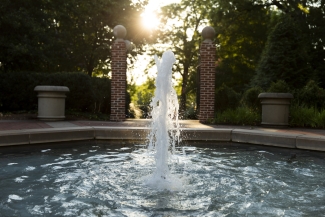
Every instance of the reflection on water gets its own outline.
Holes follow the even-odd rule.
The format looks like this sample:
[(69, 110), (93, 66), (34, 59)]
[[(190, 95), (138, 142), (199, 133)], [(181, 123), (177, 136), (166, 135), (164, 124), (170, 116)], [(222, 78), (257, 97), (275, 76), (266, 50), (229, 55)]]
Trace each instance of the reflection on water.
[(62, 148), (46, 148), (33, 151), (13, 154), (4, 153), (0, 154), (0, 216), (152, 216), (322, 216), (325, 212), (325, 164), (324, 155), (315, 156), (310, 152), (301, 152), (293, 150), (262, 148), (264, 147), (250, 147), (243, 145), (220, 145), (213, 148), (195, 147), (181, 147), (178, 155), (173, 157), (174, 164), (170, 166), (171, 172), (181, 177), (184, 187), (183, 191), (177, 192), (152, 190), (143, 184), (145, 177), (152, 173), (155, 166), (154, 159), (141, 145), (121, 148), (106, 144), (88, 144)]

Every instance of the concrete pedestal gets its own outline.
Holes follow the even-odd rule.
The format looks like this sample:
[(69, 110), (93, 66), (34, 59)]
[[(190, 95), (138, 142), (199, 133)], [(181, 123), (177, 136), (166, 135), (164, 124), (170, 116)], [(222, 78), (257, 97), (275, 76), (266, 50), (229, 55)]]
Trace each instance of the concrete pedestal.
[(66, 95), (64, 93), (69, 92), (69, 88), (64, 86), (36, 86), (34, 90), (38, 92), (38, 96), (37, 94), (38, 100), (38, 119), (48, 121), (56, 121), (65, 119), (65, 101)]
[(288, 127), (289, 109), (290, 101), (293, 97), (293, 95), (289, 93), (262, 93), (257, 97), (261, 100), (262, 108), (262, 120), (261, 124), (262, 126), (271, 127)]

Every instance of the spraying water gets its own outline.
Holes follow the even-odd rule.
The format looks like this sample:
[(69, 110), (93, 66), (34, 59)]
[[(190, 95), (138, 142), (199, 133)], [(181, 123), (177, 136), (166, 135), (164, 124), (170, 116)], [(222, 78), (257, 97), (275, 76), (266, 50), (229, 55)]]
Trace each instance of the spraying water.
[(149, 145), (148, 149), (155, 152), (156, 169), (150, 178), (146, 182), (146, 184), (153, 188), (172, 190), (181, 190), (182, 186), (181, 181), (170, 172), (168, 165), (169, 155), (175, 151), (175, 143), (179, 142), (180, 130), (179, 132), (178, 112), (179, 106), (176, 93), (172, 83), (172, 67), (176, 60), (172, 51), (167, 51), (163, 53), (161, 62), (156, 55), (155, 60), (158, 72), (155, 85), (156, 85), (155, 95), (151, 103), (152, 110), (151, 113), (152, 118), (151, 131), (149, 138)]

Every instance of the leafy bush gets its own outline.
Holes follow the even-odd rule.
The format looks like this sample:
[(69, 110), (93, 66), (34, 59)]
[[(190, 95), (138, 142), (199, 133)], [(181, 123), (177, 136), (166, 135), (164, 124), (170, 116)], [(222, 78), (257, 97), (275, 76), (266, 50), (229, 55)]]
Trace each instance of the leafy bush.
[(306, 127), (321, 128), (325, 128), (325, 110), (317, 111), (319, 110), (314, 107), (310, 107), (302, 106), (294, 105), (296, 106), (291, 106), (290, 111), (290, 118), (289, 122), (290, 126), (299, 127)]
[(296, 95), (296, 97), (295, 102), (296, 100), (297, 104), (307, 107), (314, 107), (318, 109), (319, 110), (321, 110), (325, 108), (325, 91), (324, 89), (319, 87), (317, 83), (315, 81), (311, 80), (300, 90), (298, 92)]
[(239, 106), (240, 98), (240, 94), (236, 93), (233, 89), (223, 84), (221, 87), (216, 90), (215, 97), (215, 111), (223, 111), (227, 109), (234, 109), (238, 107)]
[(261, 116), (258, 112), (253, 110), (246, 107), (239, 107), (235, 109), (228, 109), (222, 112), (217, 112), (215, 120), (216, 125), (217, 124), (227, 124), (246, 125), (256, 125), (260, 123), (261, 121)]
[(35, 86), (42, 85), (67, 86), (71, 91), (67, 93), (66, 104), (66, 109), (69, 110), (88, 112), (97, 112), (110, 113), (110, 80), (106, 78), (92, 78), (83, 73), (68, 72), (50, 73), (13, 72), (9, 73), (0, 73), (0, 111), (37, 110), (37, 94), (34, 90)]
[(83, 73), (71, 72), (61, 72), (57, 73), (52, 73), (48, 74), (42, 73), (41, 75), (42, 79), (38, 85), (68, 86), (70, 92), (67, 93), (66, 104), (66, 108), (75, 110), (80, 111), (87, 111), (89, 112), (93, 110), (95, 98), (94, 92), (93, 92), (91, 80), (89, 76)]
[(111, 80), (107, 78), (105, 78), (91, 77), (91, 82), (94, 100), (95, 102), (94, 101), (93, 111), (95, 112), (110, 113), (111, 103), (110, 105), (111, 99), (111, 93), (110, 95), (111, 89)]
[(291, 91), (288, 85), (285, 81), (281, 80), (276, 81), (278, 82), (272, 82), (268, 90), (267, 91), (267, 92), (274, 93), (290, 93)]
[(253, 110), (261, 111), (261, 104), (259, 98), (258, 100), (258, 95), (263, 92), (263, 89), (260, 87), (253, 87), (245, 91), (243, 95), (241, 100), (241, 104)]
[(308, 126), (315, 127), (315, 123), (314, 119), (315, 115), (315, 111), (314, 108), (310, 108), (296, 105), (290, 107), (290, 115), (289, 122), (290, 126), (300, 127), (304, 127)]

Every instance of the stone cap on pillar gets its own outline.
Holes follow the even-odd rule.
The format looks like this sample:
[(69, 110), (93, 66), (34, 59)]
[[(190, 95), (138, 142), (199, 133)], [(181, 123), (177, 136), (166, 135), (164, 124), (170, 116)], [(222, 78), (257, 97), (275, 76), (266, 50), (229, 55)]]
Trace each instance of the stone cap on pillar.
[(204, 42), (211, 42), (215, 36), (216, 33), (214, 28), (210, 26), (205, 26), (207, 27), (203, 28), (201, 35), (202, 35)]
[(119, 41), (124, 40), (125, 36), (126, 36), (127, 32), (126, 28), (122, 25), (118, 25), (114, 27), (113, 32), (114, 36), (118, 39), (115, 39)]
[(52, 86), (42, 85), (38, 85), (40, 86), (36, 86), (34, 89), (34, 91), (49, 92), (68, 92), (70, 91), (68, 87), (64, 86)]
[(294, 98), (292, 94), (290, 93), (260, 93), (258, 96), (259, 99), (268, 98), (279, 98), (288, 99), (292, 99)]
[(115, 38), (116, 36), (116, 41), (124, 41), (124, 42), (126, 46), (127, 51), (130, 51), (134, 48), (133, 47), (132, 43), (128, 40), (124, 40), (125, 36), (127, 35), (127, 31), (125, 27), (122, 25), (118, 25), (114, 27), (113, 31)]

